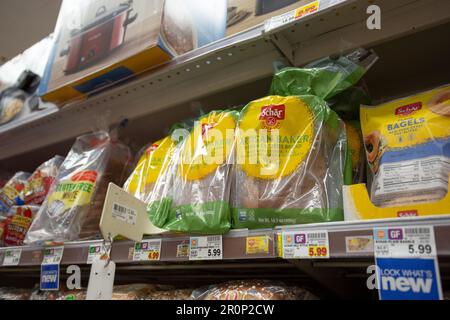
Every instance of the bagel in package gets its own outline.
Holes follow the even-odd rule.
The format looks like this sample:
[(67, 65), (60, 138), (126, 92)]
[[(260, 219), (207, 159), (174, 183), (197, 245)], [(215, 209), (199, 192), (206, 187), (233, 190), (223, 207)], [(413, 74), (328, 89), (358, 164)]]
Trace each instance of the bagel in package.
[(362, 50), (335, 60), (329, 58), (316, 62), (313, 67), (304, 69), (292, 68), (283, 69), (274, 76), (271, 91), (273, 95), (249, 103), (242, 111), (238, 122), (237, 139), (237, 163), (232, 195), (233, 203), (233, 228), (268, 228), (281, 225), (312, 223), (343, 220), (342, 186), (346, 183), (351, 183), (351, 168), (348, 164), (348, 150), (345, 126), (336, 113), (329, 108), (326, 100), (354, 85), (363, 75), (376, 58), (372, 53), (367, 54)]
[(121, 185), (125, 178), (131, 157), (128, 147), (119, 142), (113, 141), (107, 132), (101, 131), (91, 134), (84, 135), (78, 138), (64, 161), (44, 203), (40, 209), (29, 230), (25, 242), (29, 244), (39, 242), (60, 242), (95, 238), (99, 233), (99, 226), (103, 205), (109, 182)]
[(390, 207), (410, 204), (436, 201), (444, 197), (447, 193), (450, 168), (450, 84), (439, 88), (390, 102), (375, 107), (367, 106), (361, 106), (361, 122), (368, 165), (373, 176), (371, 188), (371, 200), (378, 207)]
[[(168, 187), (163, 198), (155, 199), (151, 196), (148, 209), (151, 220), (157, 227), (171, 231), (205, 234), (221, 234), (227, 232), (231, 226), (229, 199), (230, 195), (232, 166), (234, 155), (234, 148), (237, 113), (233, 111), (214, 111), (198, 119), (189, 135), (181, 142), (177, 146), (168, 169), (160, 177), (157, 184), (162, 184)], [(157, 192), (155, 197), (160, 197), (161, 192)]]

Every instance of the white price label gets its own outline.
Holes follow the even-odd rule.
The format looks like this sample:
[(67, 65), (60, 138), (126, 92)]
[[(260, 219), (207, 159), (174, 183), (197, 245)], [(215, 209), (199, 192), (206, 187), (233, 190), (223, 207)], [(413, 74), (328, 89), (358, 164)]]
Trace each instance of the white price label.
[(374, 247), (375, 257), (384, 258), (432, 258), (436, 256), (436, 247), (434, 233), (434, 228), (431, 226), (414, 226), (410, 227), (380, 228), (374, 229)]
[(330, 259), (328, 231), (301, 231), (299, 232), (284, 232), (282, 235), (282, 257), (285, 259)]
[(44, 254), (42, 264), (43, 265), (61, 264), (60, 263), (63, 257), (64, 247), (60, 246), (62, 247), (53, 247), (45, 248), (44, 250)]
[(144, 241), (140, 243), (136, 243), (134, 248), (133, 261), (158, 261), (160, 260), (162, 240), (158, 239), (159, 240), (144, 240)]
[(102, 244), (97, 244), (95, 245), (90, 245), (88, 254), (87, 263), (88, 265), (93, 264), (93, 263), (101, 258), (103, 253), (102, 252)]
[(4, 255), (3, 266), (15, 266), (19, 265), (20, 260), (22, 252), (22, 249), (18, 248), (19, 249), (10, 249), (6, 250)]
[(136, 225), (137, 217), (137, 211), (132, 208), (127, 207), (119, 204), (117, 203), (113, 203), (112, 211), (112, 215), (114, 218), (131, 225)]
[(222, 236), (209, 236), (205, 237), (190, 237), (190, 247), (189, 260), (222, 260), (223, 258)]
[(310, 15), (319, 11), (320, 6), (320, 2), (321, 1), (317, 0), (312, 2), (301, 7), (278, 16), (273, 17), (266, 22), (265, 28), (265, 32), (268, 32), (279, 27), (289, 23), (293, 21), (298, 20), (306, 16)]

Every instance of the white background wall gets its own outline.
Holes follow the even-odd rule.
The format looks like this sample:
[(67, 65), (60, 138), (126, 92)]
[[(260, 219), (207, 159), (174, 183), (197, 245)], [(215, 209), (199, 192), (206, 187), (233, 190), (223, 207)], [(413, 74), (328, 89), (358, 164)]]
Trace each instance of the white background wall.
[(61, 0), (0, 0), (0, 65), (20, 53), (51, 33), (53, 32), (58, 14)]

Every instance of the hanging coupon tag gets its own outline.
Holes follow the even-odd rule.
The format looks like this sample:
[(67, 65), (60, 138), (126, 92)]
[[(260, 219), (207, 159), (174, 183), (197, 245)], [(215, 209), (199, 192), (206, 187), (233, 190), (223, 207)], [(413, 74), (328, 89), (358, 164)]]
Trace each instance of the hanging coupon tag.
[(87, 292), (86, 300), (111, 300), (113, 295), (114, 280), (115, 278), (116, 264), (112, 261), (106, 262), (106, 260), (97, 260), (92, 263)]
[(205, 237), (190, 237), (190, 249), (189, 260), (222, 260), (223, 258), (222, 240), (222, 236), (209, 236)]
[(160, 259), (162, 240), (160, 239), (156, 239), (158, 240), (145, 240), (139, 243), (136, 243), (134, 248), (133, 261), (159, 261)]
[(328, 231), (302, 231), (300, 232), (283, 232), (281, 242), (282, 240), (282, 257), (285, 259), (330, 259)]
[(90, 245), (89, 248), (87, 262), (88, 265), (93, 264), (94, 261), (99, 260), (102, 256), (102, 244), (97, 244), (93, 245)]
[(20, 248), (16, 248), (18, 249), (9, 249), (5, 251), (4, 259), (3, 262), (3, 266), (15, 266), (19, 265), (20, 260), (22, 252), (22, 249)]
[(377, 287), (379, 291), (379, 296), (381, 300), (438, 300), (442, 299), (442, 290), (437, 255), (434, 233), (434, 228), (431, 226), (410, 226), (408, 227), (378, 228), (374, 230), (374, 249), (376, 265), (377, 283)]
[(61, 261), (63, 256), (64, 249), (63, 245), (59, 247), (53, 247), (45, 248), (44, 250), (44, 254), (42, 262), (42, 265), (56, 264), (60, 264)]

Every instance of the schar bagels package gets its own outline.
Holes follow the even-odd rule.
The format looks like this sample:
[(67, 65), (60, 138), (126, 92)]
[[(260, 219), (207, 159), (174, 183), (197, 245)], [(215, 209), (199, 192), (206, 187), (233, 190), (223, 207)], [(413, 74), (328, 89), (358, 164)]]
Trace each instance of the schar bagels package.
[(262, 228), (286, 225), (343, 220), (343, 211), (342, 188), (344, 182), (351, 183), (351, 166), (347, 163), (349, 159), (345, 126), (335, 112), (330, 109), (326, 100), (356, 84), (376, 58), (369, 52), (362, 51), (336, 59), (324, 59), (305, 69), (287, 68), (282, 70), (275, 75), (271, 91), (272, 95), (249, 103), (241, 113), (238, 124), (236, 148), (237, 158), (236, 172), (232, 195), (233, 201), (233, 228)]
[(361, 106), (361, 122), (368, 164), (373, 174), (373, 179), (371, 191), (371, 200), (376, 206), (383, 207), (400, 206), (398, 205), (438, 201), (448, 193), (448, 181), (450, 170), (450, 84), (436, 89), (390, 102), (375, 107)]

